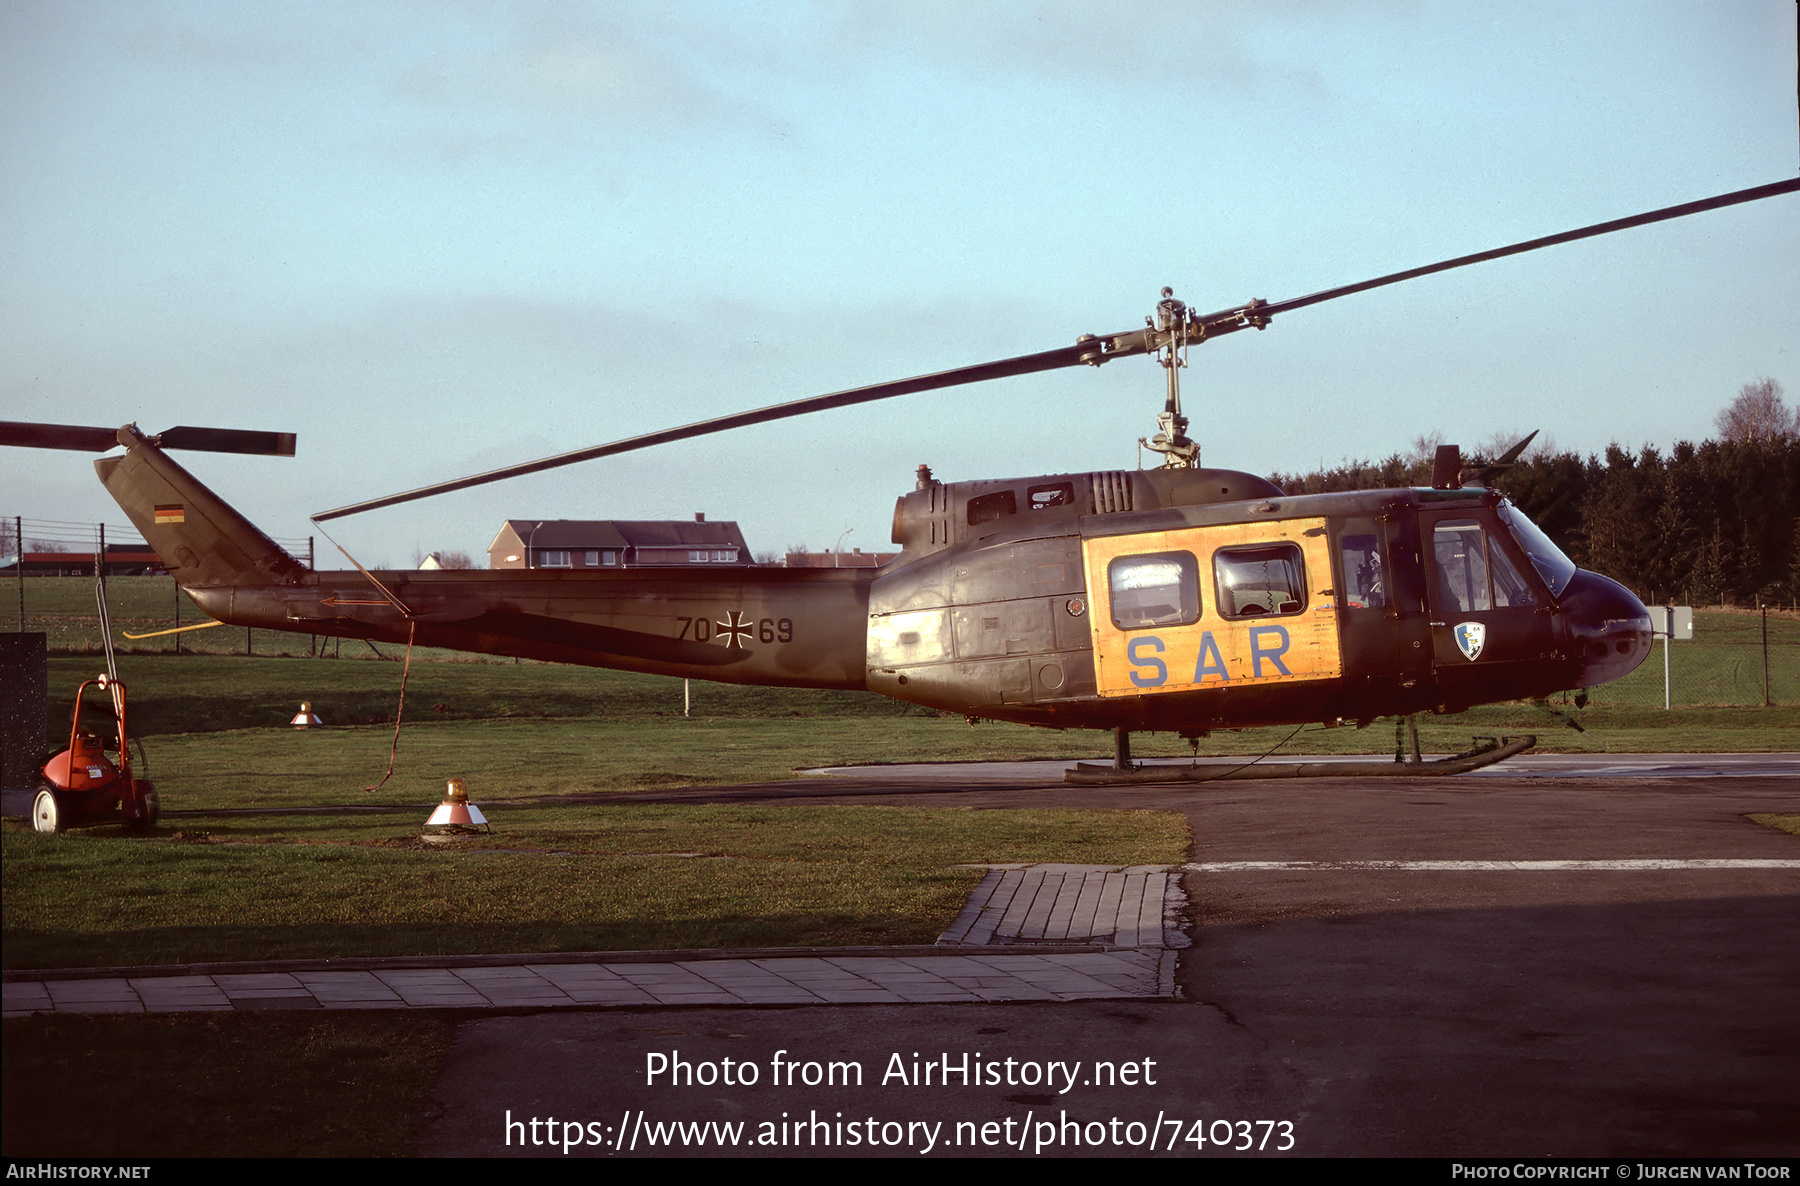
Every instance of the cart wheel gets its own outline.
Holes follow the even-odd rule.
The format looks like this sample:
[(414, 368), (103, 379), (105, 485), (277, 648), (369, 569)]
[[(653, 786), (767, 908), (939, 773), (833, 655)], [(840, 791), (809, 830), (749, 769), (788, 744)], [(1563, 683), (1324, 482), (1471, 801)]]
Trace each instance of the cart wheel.
[(41, 788), (34, 799), (32, 814), (34, 829), (41, 833), (58, 833), (66, 830), (67, 825), (65, 817), (64, 806), (59, 796), (51, 789)]

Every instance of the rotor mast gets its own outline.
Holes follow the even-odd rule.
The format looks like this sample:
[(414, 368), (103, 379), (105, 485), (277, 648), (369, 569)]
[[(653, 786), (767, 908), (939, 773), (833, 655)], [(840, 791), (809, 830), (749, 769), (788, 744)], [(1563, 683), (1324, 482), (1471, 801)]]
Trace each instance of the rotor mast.
[(1146, 316), (1148, 347), (1156, 352), (1159, 363), (1165, 368), (1167, 393), (1164, 411), (1157, 416), (1158, 430), (1150, 439), (1139, 438), (1139, 444), (1163, 455), (1162, 468), (1193, 468), (1198, 464), (1200, 446), (1186, 435), (1189, 420), (1181, 413), (1179, 371), (1186, 366), (1186, 348), (1190, 338), (1187, 305), (1174, 297), (1172, 287), (1164, 286), (1154, 316)]

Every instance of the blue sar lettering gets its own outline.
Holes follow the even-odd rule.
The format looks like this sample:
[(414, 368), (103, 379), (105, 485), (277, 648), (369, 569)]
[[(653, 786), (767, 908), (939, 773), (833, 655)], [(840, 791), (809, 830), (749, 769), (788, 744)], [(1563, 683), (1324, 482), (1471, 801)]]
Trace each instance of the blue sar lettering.
[[(1292, 675), (1280, 659), (1286, 653), (1290, 645), (1290, 640), (1285, 627), (1276, 625), (1256, 627), (1251, 630), (1250, 636), (1253, 670), (1253, 677), (1260, 678), (1262, 674), (1262, 662), (1266, 658), (1281, 675)], [(1262, 648), (1263, 635), (1277, 635), (1280, 645), (1267, 649)]]
[[(1154, 674), (1143, 674), (1135, 670), (1130, 673), (1130, 678), (1135, 687), (1150, 688), (1163, 685), (1167, 678), (1167, 667), (1161, 659), (1153, 656), (1165, 650), (1162, 640), (1155, 636), (1144, 636), (1133, 640), (1128, 646), (1127, 655), (1134, 667), (1146, 669)], [(1146, 650), (1153, 652), (1149, 655), (1141, 654)]]
[(1193, 682), (1200, 685), (1208, 675), (1216, 675), (1221, 681), (1229, 681), (1230, 677), (1224, 665), (1220, 651), (1210, 631), (1205, 631), (1202, 636), (1198, 660)]

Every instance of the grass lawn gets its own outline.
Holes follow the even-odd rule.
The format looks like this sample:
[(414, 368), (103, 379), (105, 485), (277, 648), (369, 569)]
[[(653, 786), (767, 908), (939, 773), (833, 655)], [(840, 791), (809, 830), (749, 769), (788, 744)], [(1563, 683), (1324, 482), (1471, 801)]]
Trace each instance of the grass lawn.
[(234, 818), (142, 839), (105, 831), (43, 837), (9, 821), (4, 837), (5, 966), (52, 967), (390, 955), (721, 947), (928, 944), (948, 925), (982, 874), (963, 864), (1044, 861), (1111, 864), (1172, 863), (1185, 857), (1190, 843), (1184, 816), (1172, 812), (977, 811), (966, 808), (655, 806), (493, 808), (494, 835), (462, 838), (448, 851), (419, 843), (420, 814)]
[[(966, 722), (868, 695), (696, 684), (694, 717), (681, 717), (678, 680), (541, 664), (415, 663), (394, 776), (371, 793), (388, 765), (390, 726), (338, 722), (391, 719), (399, 665), (374, 661), (138, 655), (121, 660), (137, 730), (168, 817), (149, 841), (98, 832), (43, 838), (10, 823), (3, 850), (5, 962), (12, 967), (359, 954), (929, 941), (952, 916), (975, 876), (950, 866), (991, 861), (1162, 862), (1182, 859), (1190, 842), (1177, 816), (816, 807), (718, 808), (633, 804), (635, 791), (789, 778), (805, 767), (894, 761), (1105, 758), (1108, 735)], [(1537, 732), (1548, 751), (1784, 750), (1800, 732), (1800, 709), (1593, 707), (1583, 710), (1505, 704), (1421, 721), (1423, 746), (1438, 753), (1465, 748), (1471, 735)], [(1205, 738), (1202, 753), (1392, 753), (1395, 729), (1387, 721), (1368, 728), (1251, 729)], [(444, 851), (417, 844), (420, 818), (456, 775), (493, 817), (495, 837)], [(211, 811), (320, 805), (402, 809), (393, 814), (229, 816)], [(60, 655), (51, 660), (52, 700), (65, 703), (94, 660)], [(1187, 744), (1168, 734), (1134, 737), (1138, 756), (1182, 756)], [(331, 727), (296, 732), (284, 722), (305, 698)], [(1582, 719), (1586, 733), (1566, 728), (1556, 712)], [(616, 805), (575, 805), (598, 794)]]

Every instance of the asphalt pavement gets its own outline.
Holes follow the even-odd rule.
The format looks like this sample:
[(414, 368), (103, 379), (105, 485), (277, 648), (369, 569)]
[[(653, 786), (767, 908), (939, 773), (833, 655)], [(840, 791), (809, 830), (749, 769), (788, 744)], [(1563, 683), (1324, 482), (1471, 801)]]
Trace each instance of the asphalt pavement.
[(1800, 840), (1748, 817), (1800, 812), (1800, 762), (1788, 755), (1605, 757), (1503, 777), (1291, 781), (1140, 788), (1076, 788), (1026, 773), (962, 769), (855, 771), (772, 786), (669, 792), (672, 801), (1080, 806), (1182, 810), (1196, 839), (1183, 879), (1188, 927), (1168, 999), (615, 1011), (483, 1018), (466, 1024), (435, 1097), (424, 1152), (481, 1155), (951, 1155), (1793, 1157), (1800, 1154)]

